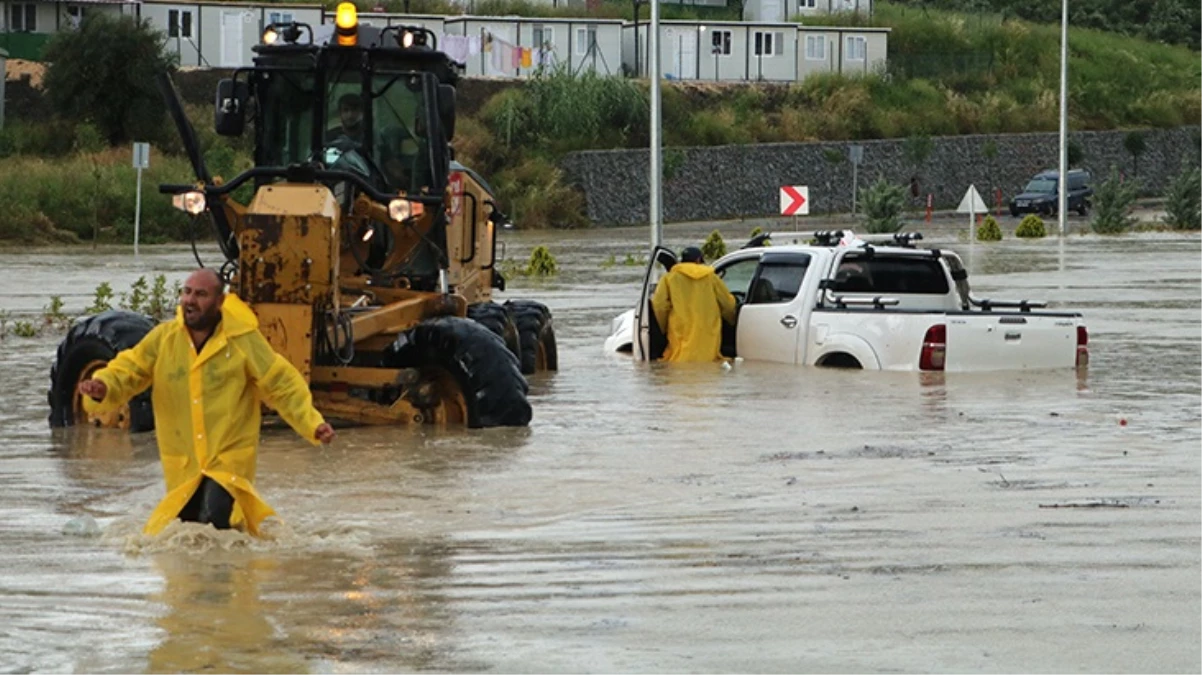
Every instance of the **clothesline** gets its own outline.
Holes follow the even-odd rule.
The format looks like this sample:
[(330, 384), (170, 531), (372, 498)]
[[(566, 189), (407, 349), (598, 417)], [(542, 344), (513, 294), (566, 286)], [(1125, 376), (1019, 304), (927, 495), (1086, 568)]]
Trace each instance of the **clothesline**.
[(557, 60), (557, 55), (554, 47), (547, 49), (532, 47), (522, 47), (509, 42), (485, 30), (482, 35), (454, 35), (444, 34), (440, 40), (441, 50), (454, 60), (462, 63), (482, 53), (488, 54), (488, 63), (495, 71), (505, 71), (509, 69), (530, 68), (536, 65), (543, 66), (554, 65)]

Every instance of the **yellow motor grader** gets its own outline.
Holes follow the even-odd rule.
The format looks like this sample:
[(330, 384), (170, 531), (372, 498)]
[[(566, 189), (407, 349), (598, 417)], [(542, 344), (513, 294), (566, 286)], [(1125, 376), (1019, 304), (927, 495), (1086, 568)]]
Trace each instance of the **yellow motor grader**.
[[(556, 343), (549, 309), (534, 301), (492, 302), (492, 290), (505, 288), (496, 264), (496, 229), (506, 221), (485, 181), (453, 160), (450, 143), (455, 127), (455, 86), (463, 67), (438, 50), (435, 34), (419, 26), (362, 26), (351, 3), (341, 4), (333, 24), (315, 26), (294, 22), (266, 26), (252, 66), (238, 69), (216, 87), (215, 126), (220, 135), (242, 135), (249, 110), (253, 122), (255, 167), (227, 180), (210, 176), (173, 83), (165, 72), (159, 82), (197, 176), (195, 185), (160, 185), (176, 206), (197, 218), (209, 217), (226, 261), (220, 271), (230, 288), (256, 312), (264, 335), (309, 381), (317, 408), (329, 418), (367, 424), (432, 423), (478, 427), (527, 425), (531, 417), (525, 374), (557, 368)], [(75, 386), (154, 327), (149, 316), (111, 310), (78, 322), (59, 346), (49, 394), (52, 427), (84, 423), (141, 431), (154, 427), (149, 395), (143, 394), (118, 413), (97, 418), (85, 412)], [(252, 184), (253, 196), (245, 206), (233, 198), (234, 190)]]

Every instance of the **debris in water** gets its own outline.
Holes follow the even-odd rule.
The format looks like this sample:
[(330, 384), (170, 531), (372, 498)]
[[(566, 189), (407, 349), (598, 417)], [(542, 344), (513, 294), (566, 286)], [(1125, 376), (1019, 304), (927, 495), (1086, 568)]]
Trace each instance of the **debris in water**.
[(92, 517), (86, 515), (69, 520), (64, 526), (62, 531), (65, 536), (92, 537), (100, 536), (101, 532), (100, 527)]

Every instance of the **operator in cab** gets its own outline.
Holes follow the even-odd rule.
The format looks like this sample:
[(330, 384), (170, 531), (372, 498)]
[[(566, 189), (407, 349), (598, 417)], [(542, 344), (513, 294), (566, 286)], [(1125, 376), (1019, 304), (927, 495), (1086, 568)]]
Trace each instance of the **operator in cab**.
[(734, 324), (736, 316), (736, 300), (711, 266), (705, 265), (702, 251), (693, 245), (681, 251), (680, 260), (660, 281), (651, 301), (655, 319), (669, 341), (661, 360), (679, 362), (711, 362), (721, 360), (722, 322)]

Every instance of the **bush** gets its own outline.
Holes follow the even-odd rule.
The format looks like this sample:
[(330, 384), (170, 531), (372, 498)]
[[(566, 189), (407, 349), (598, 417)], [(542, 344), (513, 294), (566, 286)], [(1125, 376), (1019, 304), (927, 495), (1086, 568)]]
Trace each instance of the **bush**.
[(1112, 167), (1109, 178), (1098, 184), (1094, 196), (1094, 216), (1091, 222), (1091, 227), (1094, 232), (1101, 234), (1115, 234), (1125, 232), (1136, 222), (1130, 215), (1138, 193), (1138, 187), (1134, 181), (1125, 181), (1119, 174), (1116, 168)]
[(860, 208), (866, 220), (866, 230), (871, 233), (895, 233), (901, 226), (900, 216), (905, 208), (905, 191), (902, 186), (889, 183), (884, 177), (878, 177), (876, 181), (860, 191)]
[(1176, 230), (1197, 230), (1202, 229), (1202, 173), (1198, 166), (1191, 167), (1185, 166), (1169, 185), (1166, 194), (1166, 214), (1162, 220)]
[(51, 105), (65, 118), (77, 122), (92, 122), (108, 143), (117, 144), (132, 140), (144, 141), (161, 138), (164, 131), (164, 103), (156, 87), (155, 78), (157, 73), (174, 68), (165, 51), (165, 34), (151, 26), (148, 20), (99, 12), (87, 14), (78, 30), (54, 33), (45, 50), (45, 60), (50, 63), (45, 73), (44, 86)]
[(1029, 214), (1025, 216), (1016, 229), (1015, 236), (1021, 238), (1042, 238), (1046, 236), (1046, 229), (1043, 220), (1038, 216), (1034, 214)]
[(997, 221), (992, 215), (987, 215), (977, 231), (977, 237), (978, 241), (999, 241), (1003, 239), (1002, 231)]
[(710, 234), (701, 247), (705, 261), (716, 261), (727, 253), (726, 245), (719, 231), (715, 229)]
[(526, 270), (526, 275), (537, 276), (551, 276), (556, 274), (558, 270), (556, 260), (545, 246), (538, 246), (533, 250), (528, 264)]

